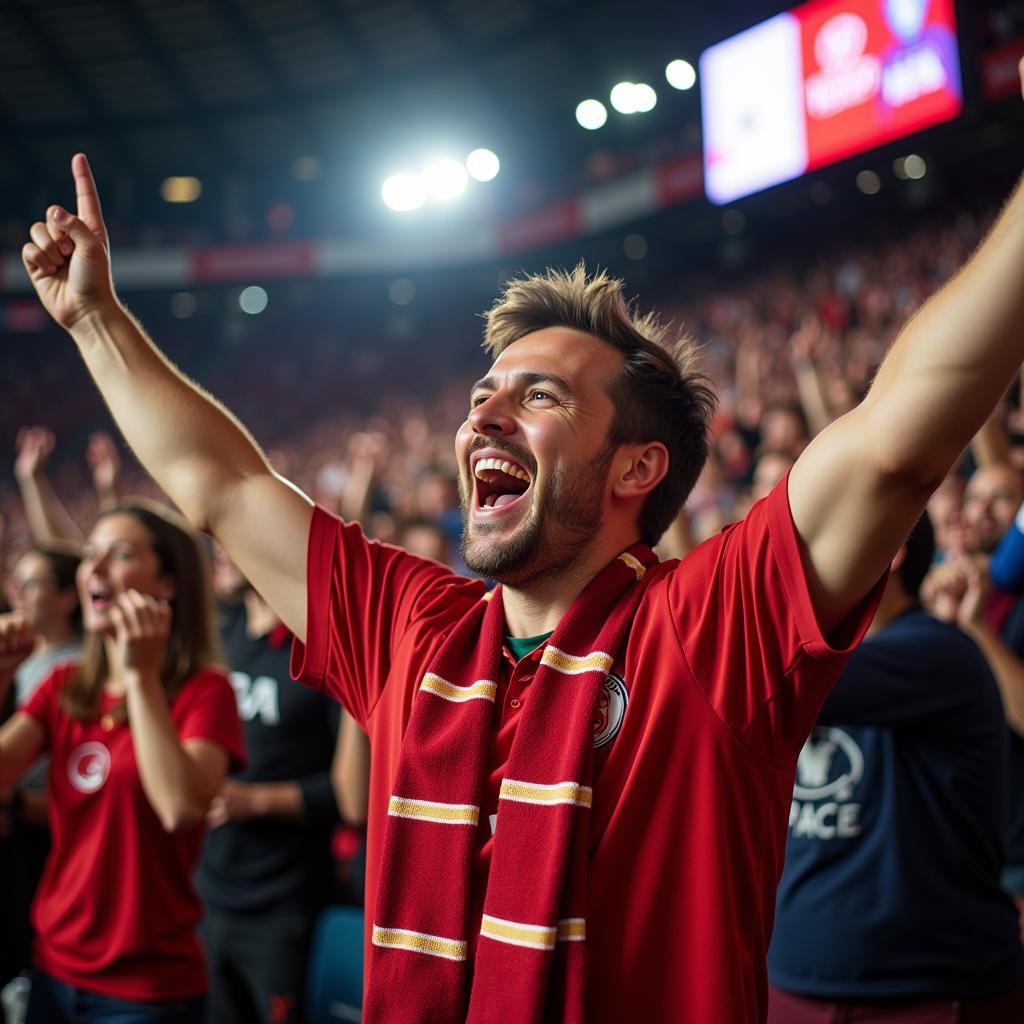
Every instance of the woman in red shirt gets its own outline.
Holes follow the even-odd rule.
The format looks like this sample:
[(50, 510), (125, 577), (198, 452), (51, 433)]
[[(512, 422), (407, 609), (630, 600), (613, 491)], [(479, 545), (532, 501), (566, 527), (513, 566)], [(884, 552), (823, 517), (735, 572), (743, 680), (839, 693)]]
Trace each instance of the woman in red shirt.
[[(88, 536), (78, 578), (86, 638), (81, 663), (59, 666), (0, 731), (0, 787), (6, 786), (42, 752), (50, 753), (49, 797), (53, 845), (32, 910), (36, 937), (28, 1022), (168, 1022), (198, 1024), (203, 1020), (206, 980), (203, 953), (196, 930), (202, 910), (191, 880), (200, 853), (206, 812), (225, 774), (244, 758), (237, 710), (231, 686), (219, 668), (208, 569), (196, 534), (175, 513), (140, 501), (104, 512)], [(0, 700), (17, 665), (31, 651), (32, 637), (20, 616), (0, 616)]]

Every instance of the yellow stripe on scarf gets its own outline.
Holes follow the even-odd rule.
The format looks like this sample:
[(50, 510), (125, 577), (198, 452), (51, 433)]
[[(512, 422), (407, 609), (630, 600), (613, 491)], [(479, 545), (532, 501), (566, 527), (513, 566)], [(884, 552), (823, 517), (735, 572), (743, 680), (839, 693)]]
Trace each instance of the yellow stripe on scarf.
[(613, 665), (613, 657), (601, 651), (595, 651), (583, 656), (571, 655), (549, 644), (545, 649), (540, 663), (563, 673), (575, 675), (593, 671), (599, 671), (606, 674), (610, 671)]
[(590, 808), (592, 803), (592, 788), (570, 781), (553, 784), (538, 784), (504, 778), (500, 788), (499, 799), (525, 803), (545, 805), (567, 804)]
[(558, 941), (586, 941), (586, 923), (584, 918), (571, 918), (558, 921), (557, 936)]
[(540, 926), (511, 921), (484, 914), (482, 918), (480, 935), (498, 941), (518, 946), (543, 950), (553, 949), (556, 941), (557, 931), (555, 927)]
[(493, 702), (496, 697), (496, 684), (489, 680), (478, 680), (470, 685), (465, 687), (454, 684), (433, 673), (428, 672), (422, 680), (420, 689), (431, 693), (443, 699), (453, 702), (460, 703), (475, 699), (483, 699)]
[(618, 556), (619, 560), (623, 561), (627, 566), (635, 572), (637, 580), (641, 580), (647, 571), (645, 566), (636, 558), (626, 551)]
[(467, 945), (465, 941), (452, 939), (405, 929), (384, 928), (374, 924), (372, 934), (372, 943), (379, 947), (405, 950), (462, 962), (466, 959)]
[(389, 803), (388, 815), (392, 816), (427, 821), (444, 824), (477, 826), (479, 817), (479, 808), (475, 805), (469, 805), (427, 801), (396, 796), (392, 796)]

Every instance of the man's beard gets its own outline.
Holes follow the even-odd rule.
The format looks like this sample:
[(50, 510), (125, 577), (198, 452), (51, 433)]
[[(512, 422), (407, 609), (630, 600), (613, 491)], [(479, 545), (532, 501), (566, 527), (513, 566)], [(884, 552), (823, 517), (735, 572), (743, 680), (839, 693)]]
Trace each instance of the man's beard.
[(473, 571), (486, 578), (505, 584), (522, 585), (544, 575), (553, 575), (571, 566), (586, 548), (601, 525), (605, 484), (616, 446), (608, 444), (583, 465), (573, 470), (560, 469), (555, 472), (542, 496), (534, 499), (534, 503), (526, 518), (506, 540), (487, 545), (481, 539), (503, 528), (497, 523), (478, 523), (470, 538), (470, 510), (475, 497), (472, 484), (468, 494), (460, 476), (460, 505), (463, 525), (462, 536), (462, 553), (465, 564)]

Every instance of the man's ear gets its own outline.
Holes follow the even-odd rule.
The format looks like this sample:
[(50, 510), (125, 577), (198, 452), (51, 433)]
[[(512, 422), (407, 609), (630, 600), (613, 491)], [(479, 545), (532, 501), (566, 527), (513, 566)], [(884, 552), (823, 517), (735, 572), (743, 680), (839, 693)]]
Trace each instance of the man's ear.
[(669, 456), (665, 445), (660, 442), (651, 442), (640, 445), (623, 446), (621, 453), (613, 464), (617, 470), (612, 492), (617, 498), (646, 497), (666, 476), (669, 466)]

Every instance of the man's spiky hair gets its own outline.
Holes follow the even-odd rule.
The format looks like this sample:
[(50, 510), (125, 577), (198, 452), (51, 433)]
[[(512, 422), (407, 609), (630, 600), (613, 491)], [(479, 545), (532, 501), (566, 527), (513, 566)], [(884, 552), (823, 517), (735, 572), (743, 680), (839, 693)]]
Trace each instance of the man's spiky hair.
[(599, 271), (589, 276), (582, 261), (573, 270), (549, 269), (545, 273), (512, 279), (487, 314), (483, 346), (493, 359), (519, 339), (548, 327), (567, 327), (593, 336), (623, 353), (623, 370), (608, 389), (616, 411), (607, 439), (612, 445), (661, 441), (668, 449), (670, 466), (665, 478), (648, 497), (637, 522), (644, 542), (654, 544), (675, 517), (697, 479), (708, 455), (708, 427), (717, 403), (707, 378), (697, 369), (699, 348), (689, 334), (672, 332), (653, 312), (640, 316), (633, 301), (625, 300), (622, 281)]

